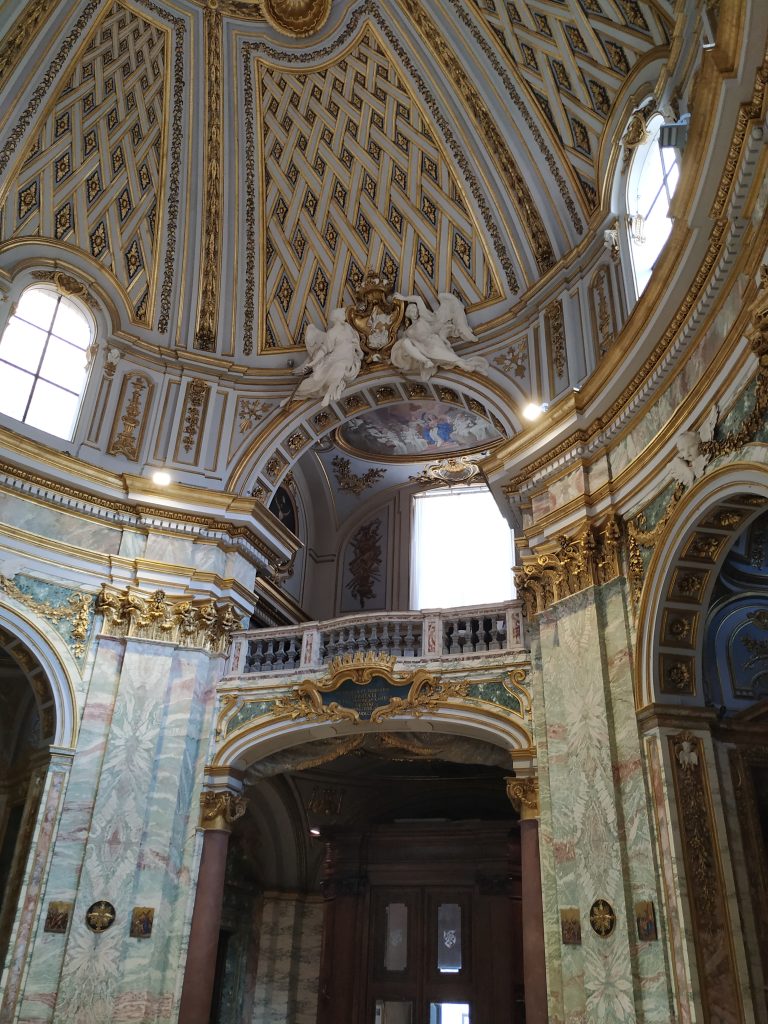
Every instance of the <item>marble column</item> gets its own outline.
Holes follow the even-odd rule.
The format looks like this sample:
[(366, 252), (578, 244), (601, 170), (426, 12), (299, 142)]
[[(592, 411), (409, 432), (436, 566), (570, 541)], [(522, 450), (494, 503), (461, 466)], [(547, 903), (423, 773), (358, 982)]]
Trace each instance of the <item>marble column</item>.
[(507, 793), (511, 802), (520, 815), (521, 847), (523, 958), (526, 1018), (527, 1024), (547, 1024), (548, 1018), (544, 929), (540, 856), (539, 851), (539, 819), (538, 783), (536, 778), (507, 778)]
[(209, 1024), (214, 983), (221, 918), (228, 843), (232, 825), (245, 811), (245, 801), (231, 791), (204, 791), (201, 796), (201, 813), (200, 826), (204, 831), (203, 843), (179, 1014), (179, 1024)]

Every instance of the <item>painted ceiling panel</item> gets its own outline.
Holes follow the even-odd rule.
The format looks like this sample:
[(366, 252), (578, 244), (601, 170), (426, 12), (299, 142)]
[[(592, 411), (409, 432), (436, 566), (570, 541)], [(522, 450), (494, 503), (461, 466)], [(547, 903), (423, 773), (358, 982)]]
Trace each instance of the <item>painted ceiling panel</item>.
[(167, 70), (168, 32), (115, 2), (96, 25), (58, 91), (7, 192), (3, 212), (3, 234), (7, 237), (43, 237), (81, 248), (111, 270), (127, 294), (135, 321), (149, 324), (157, 269), (157, 213), (164, 178), (168, 77)]
[(299, 72), (257, 59), (254, 74), (260, 147), (262, 250), (262, 306), (267, 312), (259, 343), (261, 352), (301, 345), (305, 323), (325, 323), (332, 308), (349, 303), (367, 268), (372, 267), (397, 276), (401, 289), (418, 292), (429, 302), (438, 291), (452, 291), (471, 309), (502, 297), (502, 286), (485, 238), (442, 145), (384, 43), (370, 25), (365, 26), (348, 49), (323, 68)]

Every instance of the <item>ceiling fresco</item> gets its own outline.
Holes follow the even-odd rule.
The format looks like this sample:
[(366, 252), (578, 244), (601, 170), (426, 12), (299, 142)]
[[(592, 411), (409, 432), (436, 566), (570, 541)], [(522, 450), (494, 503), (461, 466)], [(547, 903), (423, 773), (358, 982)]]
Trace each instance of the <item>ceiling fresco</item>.
[(451, 404), (435, 401), (405, 402), (375, 409), (350, 419), (337, 430), (337, 438), (342, 447), (361, 457), (406, 460), (430, 459), (489, 447), (501, 439), (501, 435), (494, 425), (476, 413)]

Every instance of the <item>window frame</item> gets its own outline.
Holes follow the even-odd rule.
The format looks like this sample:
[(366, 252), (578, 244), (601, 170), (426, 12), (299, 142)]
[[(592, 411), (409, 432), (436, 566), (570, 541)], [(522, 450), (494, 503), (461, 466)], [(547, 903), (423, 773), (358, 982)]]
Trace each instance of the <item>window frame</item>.
[[(8, 304), (0, 336), (1, 343), (14, 320), (45, 332), (45, 339), (34, 371), (0, 355), (0, 366), (6, 365), (29, 375), (33, 380), (21, 418), (0, 410), (0, 420), (12, 429), (32, 432), (63, 443), (69, 443), (76, 437), (83, 410), (90, 376), (94, 362), (94, 356), (98, 348), (99, 324), (97, 318), (82, 297), (64, 287), (54, 280), (24, 280), (15, 296)], [(70, 430), (65, 433), (54, 431), (31, 422), (27, 419), (38, 385), (40, 381), (77, 399), (77, 403)], [(85, 365), (81, 389), (77, 392), (44, 374), (43, 365), (52, 339), (57, 340), (83, 354)], [(56, 306), (47, 328), (32, 323), (19, 315), (18, 310), (21, 299), (31, 291), (43, 291), (57, 295)], [(53, 331), (62, 301), (74, 308), (87, 324), (89, 333), (88, 341), (82, 348), (69, 338)]]

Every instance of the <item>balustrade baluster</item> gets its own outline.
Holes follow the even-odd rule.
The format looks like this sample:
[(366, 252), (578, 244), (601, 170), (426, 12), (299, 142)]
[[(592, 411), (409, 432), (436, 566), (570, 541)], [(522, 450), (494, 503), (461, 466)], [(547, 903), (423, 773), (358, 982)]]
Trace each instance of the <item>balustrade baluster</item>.
[(404, 647), (403, 656), (408, 657), (412, 657), (416, 654), (415, 650), (413, 630), (413, 624), (409, 621), (406, 627), (406, 631), (404, 641)]
[(394, 619), (393, 626), (392, 648), (391, 652), (397, 656), (402, 654), (402, 640), (403, 640), (399, 621)]

